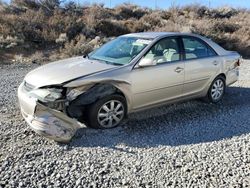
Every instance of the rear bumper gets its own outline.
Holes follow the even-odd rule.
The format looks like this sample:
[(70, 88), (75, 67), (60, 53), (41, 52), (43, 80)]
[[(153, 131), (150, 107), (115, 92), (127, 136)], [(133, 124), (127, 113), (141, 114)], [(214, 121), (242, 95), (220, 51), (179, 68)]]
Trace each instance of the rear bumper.
[(31, 128), (38, 134), (54, 140), (60, 142), (67, 142), (71, 140), (78, 128), (84, 127), (84, 125), (77, 121), (69, 117), (62, 112), (49, 108), (45, 106), (40, 103), (36, 99), (29, 96), (29, 92), (25, 91), (23, 87), (23, 82), (18, 89), (18, 97), (22, 115)]
[(226, 85), (228, 86), (236, 82), (237, 80), (238, 82), (239, 76), (239, 68), (234, 68), (236, 69), (233, 69), (227, 72), (226, 79)]

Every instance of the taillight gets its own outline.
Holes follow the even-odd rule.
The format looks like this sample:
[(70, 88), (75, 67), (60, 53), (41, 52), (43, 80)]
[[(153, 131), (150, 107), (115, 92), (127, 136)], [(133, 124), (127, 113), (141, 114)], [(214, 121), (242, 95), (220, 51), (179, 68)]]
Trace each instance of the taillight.
[(240, 62), (241, 64), (240, 59), (238, 59), (235, 64), (235, 67), (240, 66)]

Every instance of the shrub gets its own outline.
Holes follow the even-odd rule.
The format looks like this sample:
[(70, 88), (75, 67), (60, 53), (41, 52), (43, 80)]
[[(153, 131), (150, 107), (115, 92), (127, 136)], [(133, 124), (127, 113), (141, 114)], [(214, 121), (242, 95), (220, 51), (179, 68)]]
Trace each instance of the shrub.
[(81, 54), (84, 55), (92, 51), (94, 47), (94, 45), (89, 42), (91, 41), (87, 41), (86, 37), (84, 35), (80, 35), (76, 37), (77, 38), (65, 44), (65, 47), (61, 50), (62, 56), (63, 57), (67, 57), (79, 55)]
[(56, 43), (64, 43), (68, 41), (68, 38), (66, 33), (62, 33), (58, 36), (60, 37), (56, 39)]
[(45, 61), (48, 60), (48, 59), (44, 53), (40, 51), (38, 51), (31, 55), (30, 59), (29, 57), (29, 60), (31, 63), (40, 64)]
[[(228, 50), (237, 50), (245, 57), (250, 56), (250, 11), (242, 9), (235, 9), (228, 7), (224, 7), (216, 9), (212, 9), (195, 4), (183, 7), (172, 6), (169, 10), (154, 10), (146, 8), (142, 8), (132, 4), (122, 4), (112, 9), (106, 8), (101, 4), (95, 4), (91, 6), (80, 6), (73, 2), (70, 2), (60, 5), (60, 0), (13, 0), (10, 5), (0, 2), (0, 48), (2, 49), (0, 58), (4, 57), (3, 53), (11, 53), (20, 54), (24, 52), (20, 50), (29, 48), (31, 52), (40, 52), (34, 56), (44, 60), (62, 58), (87, 53), (101, 44), (108, 38), (132, 32), (155, 31), (169, 31), (192, 32), (207, 36), (220, 44)], [(99, 41), (95, 36), (100, 36)]]
[(143, 9), (138, 7), (138, 6), (131, 4), (126, 3), (121, 5), (120, 5), (116, 7), (115, 8), (115, 14), (116, 14), (118, 18), (123, 19), (127, 19), (134, 18), (139, 19), (149, 12), (148, 9)]
[(5, 37), (1, 35), (0, 36), (0, 48), (11, 48), (24, 43), (25, 42), (21, 39), (19, 39), (15, 36), (16, 37), (9, 36)]
[(12, 5), (16, 6), (20, 8), (28, 10), (29, 9), (37, 10), (41, 7), (40, 6), (37, 1), (33, 0), (15, 0), (11, 1)]
[(115, 36), (117, 36), (128, 33), (131, 31), (127, 28), (126, 28), (124, 24), (126, 22), (111, 20), (102, 20), (98, 22), (97, 23), (94, 28), (97, 33), (100, 34), (104, 35), (108, 37)]

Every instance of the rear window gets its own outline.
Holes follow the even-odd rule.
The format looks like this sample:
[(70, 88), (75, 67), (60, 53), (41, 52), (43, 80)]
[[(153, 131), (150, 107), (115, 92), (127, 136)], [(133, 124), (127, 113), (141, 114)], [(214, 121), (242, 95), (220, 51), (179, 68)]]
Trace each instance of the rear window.
[(208, 57), (216, 56), (217, 55), (213, 49), (204, 43), (200, 41), (200, 40), (193, 37), (185, 37), (184, 39), (183, 37), (184, 50), (185, 48), (186, 59), (194, 59)]

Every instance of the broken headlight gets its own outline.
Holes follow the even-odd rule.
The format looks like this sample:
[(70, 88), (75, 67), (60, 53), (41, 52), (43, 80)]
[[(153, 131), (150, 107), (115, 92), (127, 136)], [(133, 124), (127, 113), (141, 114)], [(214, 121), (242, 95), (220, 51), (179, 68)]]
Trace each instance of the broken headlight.
[(40, 89), (35, 89), (31, 91), (30, 90), (30, 95), (33, 96), (43, 102), (52, 102), (62, 97), (62, 93), (63, 89), (51, 88), (44, 88)]
[(67, 95), (67, 99), (71, 101), (75, 99), (80, 95), (85, 92), (91, 87), (93, 86), (91, 85), (87, 85), (83, 86), (74, 88), (68, 88)]

